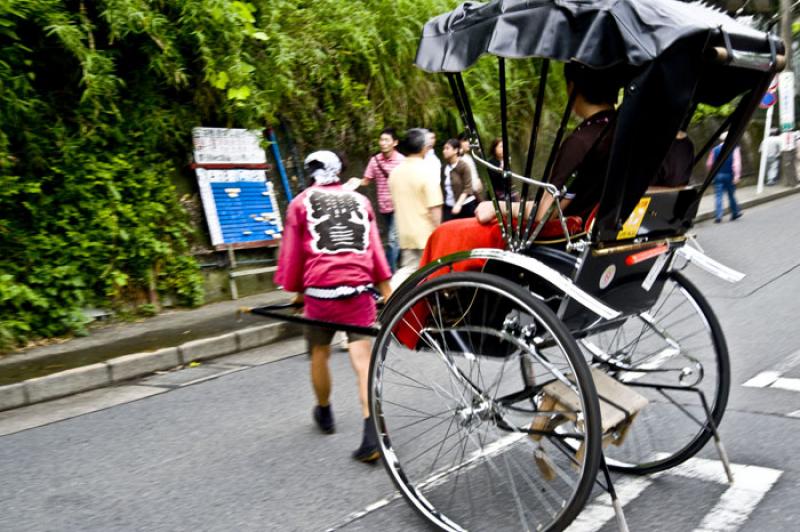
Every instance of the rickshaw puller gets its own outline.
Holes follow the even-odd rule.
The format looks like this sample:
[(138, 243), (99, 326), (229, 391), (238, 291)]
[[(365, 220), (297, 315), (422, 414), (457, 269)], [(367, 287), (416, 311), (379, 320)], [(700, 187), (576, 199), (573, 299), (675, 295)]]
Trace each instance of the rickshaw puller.
[[(304, 303), (304, 317), (332, 323), (331, 329), (306, 325), (305, 334), (311, 356), (311, 379), (318, 403), (313, 412), (314, 420), (323, 433), (334, 432), (334, 421), (330, 403), (331, 378), (328, 363), (331, 343), (337, 324), (370, 327), (376, 321), (375, 287), (385, 299), (389, 297), (391, 272), (382, 247), (373, 209), (365, 196), (343, 188), (339, 180), (342, 164), (338, 156), (330, 151), (317, 151), (305, 159), (306, 169), (314, 184), (296, 197), (288, 207), (275, 282), (286, 290), (299, 293), (295, 301)], [(369, 336), (347, 332), (350, 360), (357, 377), (364, 424), (362, 444), (353, 454), (353, 458), (367, 462), (380, 458), (374, 426), (369, 417), (367, 390), (371, 343)]]

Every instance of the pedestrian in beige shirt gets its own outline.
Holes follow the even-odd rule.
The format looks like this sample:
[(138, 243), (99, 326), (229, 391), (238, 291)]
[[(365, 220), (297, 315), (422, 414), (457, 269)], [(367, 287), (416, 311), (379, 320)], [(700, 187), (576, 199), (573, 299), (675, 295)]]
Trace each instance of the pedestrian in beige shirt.
[(406, 145), (408, 152), (407, 158), (390, 173), (389, 185), (395, 208), (395, 215), (401, 252), (401, 266), (417, 267), (428, 238), (432, 232), (441, 222), (443, 198), (439, 181), (439, 176), (435, 168), (423, 160), (429, 148), (426, 142), (426, 130), (418, 128), (408, 129), (406, 136)]

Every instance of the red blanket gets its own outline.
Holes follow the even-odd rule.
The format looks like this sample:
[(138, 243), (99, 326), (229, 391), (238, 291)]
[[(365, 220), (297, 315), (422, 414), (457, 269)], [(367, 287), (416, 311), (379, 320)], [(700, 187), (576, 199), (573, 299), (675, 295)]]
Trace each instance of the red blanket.
[[(449, 221), (436, 228), (427, 241), (420, 264), (421, 267), (437, 259), (457, 252), (480, 248), (487, 248), (504, 249), (505, 245), (500, 228), (496, 221), (486, 224), (481, 224), (474, 217)], [(544, 239), (563, 237), (563, 230), (559, 220), (549, 220), (539, 234), (537, 238)], [(477, 259), (457, 263), (453, 266), (455, 271), (466, 271), (480, 269), (485, 261)], [(575, 234), (581, 231), (583, 223), (580, 217), (571, 216), (566, 218), (567, 227), (571, 234)]]
[[(421, 267), (437, 259), (457, 252), (480, 248), (488, 248), (503, 249), (505, 245), (499, 225), (495, 222), (488, 224), (480, 224), (476, 218), (464, 218), (446, 222), (435, 229), (429, 238), (424, 249), (420, 265)], [(465, 271), (479, 269), (483, 266), (484, 260), (476, 259), (454, 264), (455, 271)]]
[[(474, 217), (449, 221), (436, 228), (428, 239), (420, 263), (420, 267), (451, 254), (478, 248), (505, 249), (505, 243), (499, 226), (495, 220), (489, 224), (481, 224)], [(394, 329), (395, 338), (410, 349), (414, 349), (419, 339), (419, 333), (424, 327), (430, 315), (430, 310), (426, 301), (420, 301), (406, 313), (403, 320)], [(484, 266), (487, 259), (470, 259), (454, 263), (451, 268), (443, 268), (428, 277), (430, 279), (454, 271), (480, 271)], [(551, 238), (563, 235), (559, 220), (550, 220), (540, 232), (540, 238)], [(567, 224), (570, 232), (579, 232), (582, 227), (582, 220), (577, 217), (567, 217)]]

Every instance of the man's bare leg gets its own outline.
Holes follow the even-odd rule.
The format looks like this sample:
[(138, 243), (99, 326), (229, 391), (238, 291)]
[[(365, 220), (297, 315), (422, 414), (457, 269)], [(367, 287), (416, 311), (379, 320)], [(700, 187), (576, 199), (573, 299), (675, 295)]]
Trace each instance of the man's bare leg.
[(311, 380), (318, 403), (313, 412), (314, 419), (321, 431), (327, 434), (333, 433), (335, 430), (333, 415), (330, 405), (331, 377), (328, 363), (330, 354), (330, 345), (311, 346)]
[(356, 374), (360, 401), (362, 409), (362, 417), (365, 418), (369, 417), (368, 393), (368, 378), (371, 350), (371, 340), (365, 339), (349, 343), (348, 346), (351, 364)]
[(330, 397), (331, 385), (331, 379), (329, 367), (330, 345), (311, 346), (311, 378), (313, 387), (319, 406), (328, 406)]

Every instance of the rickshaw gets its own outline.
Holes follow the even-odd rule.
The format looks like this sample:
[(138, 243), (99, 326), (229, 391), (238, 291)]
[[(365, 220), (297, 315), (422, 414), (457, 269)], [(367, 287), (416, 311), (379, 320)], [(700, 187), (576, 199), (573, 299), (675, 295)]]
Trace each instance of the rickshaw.
[[(693, 457), (712, 439), (729, 479), (733, 480), (718, 430), (730, 389), (730, 364), (723, 331), (707, 300), (682, 271), (691, 263), (732, 283), (743, 275), (705, 256), (690, 231), (702, 196), (741, 136), (776, 72), (784, 67), (784, 46), (776, 36), (750, 28), (708, 7), (669, 0), (498, 0), (486, 3), (467, 2), (424, 26), (416, 61), (418, 68), (447, 77), (486, 190), (495, 208), (503, 248), (470, 249), (437, 258), (411, 275), (386, 303), (374, 329), (351, 328), (376, 335), (370, 370), (370, 406), (387, 472), (407, 503), (432, 524), (444, 530), (562, 530), (576, 520), (596, 487), (609, 493), (620, 530), (627, 530), (622, 505), (614, 489), (611, 472), (640, 476), (667, 470)], [(538, 222), (526, 214), (525, 203), (536, 204), (545, 190), (558, 200), (565, 193), (546, 180), (566, 130), (574, 97), (570, 95), (541, 175), (533, 173), (549, 77), (554, 62), (575, 62), (598, 71), (625, 72), (624, 96), (617, 114), (602, 196), (591, 220), (568, 221), (555, 200), (556, 222)], [(540, 74), (525, 164), (518, 169), (505, 149), (502, 168), (489, 164), (462, 73), (486, 54), (498, 57), (499, 125), (505, 147), (510, 147), (506, 61), (535, 61)], [(648, 188), (678, 131), (689, 124), (699, 105), (718, 107), (728, 104), (734, 109), (695, 155), (693, 166), (704, 159), (725, 130), (728, 134), (714, 165), (700, 182), (676, 188)], [(486, 171), (501, 171), (507, 205), (503, 210)], [(282, 315), (276, 307), (262, 307), (252, 312), (308, 323), (304, 318)], [(517, 218), (510, 217), (513, 182), (522, 204)], [(540, 238), (546, 223), (560, 230), (560, 238)]]

